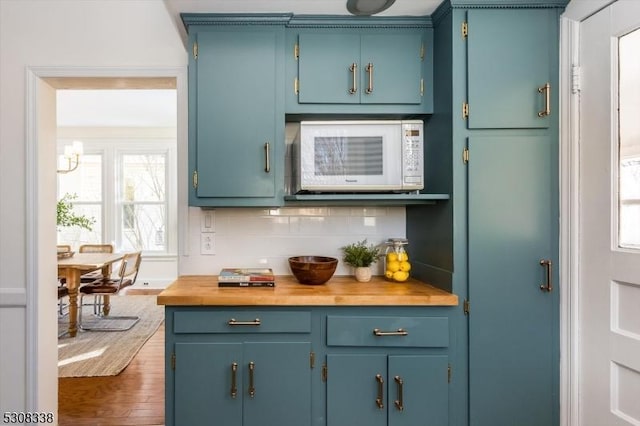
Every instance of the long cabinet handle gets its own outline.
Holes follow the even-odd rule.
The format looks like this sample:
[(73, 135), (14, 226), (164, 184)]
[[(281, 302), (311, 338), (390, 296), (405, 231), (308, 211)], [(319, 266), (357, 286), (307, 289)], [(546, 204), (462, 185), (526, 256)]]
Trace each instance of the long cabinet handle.
[(268, 173), (270, 172), (270, 144), (271, 143), (267, 142), (264, 144), (265, 156), (265, 172)]
[(383, 409), (384, 407), (384, 380), (381, 374), (376, 374), (375, 378), (377, 382), (377, 390), (378, 394), (376, 400), (376, 404), (379, 409)]
[(546, 83), (545, 85), (538, 88), (538, 92), (541, 93), (545, 92), (545, 106), (544, 110), (538, 112), (538, 117), (542, 117), (549, 116), (551, 112), (550, 108), (550, 104), (551, 88), (550, 83)]
[(366, 90), (364, 91), (368, 94), (371, 94), (373, 91), (373, 69), (374, 67), (372, 63), (368, 63), (365, 69), (368, 75), (368, 86)]
[(354, 61), (349, 68), (349, 70), (352, 74), (352, 86), (349, 90), (349, 93), (353, 95), (357, 92), (357, 65)]
[(377, 328), (373, 329), (373, 334), (378, 337), (391, 336), (407, 336), (408, 332), (404, 329), (400, 328), (395, 331), (383, 331)]
[(254, 377), (255, 363), (251, 361), (248, 365), (249, 369), (249, 384), (248, 393), (251, 398), (255, 397), (255, 392)]
[(228, 325), (231, 326), (260, 326), (262, 321), (258, 318), (254, 319), (256, 320), (248, 321), (239, 321), (234, 318), (230, 318), (232, 319), (228, 320)]
[(398, 398), (396, 399), (394, 403), (398, 411), (403, 411), (404, 408), (403, 403), (403, 379), (399, 376), (395, 376), (394, 379), (397, 385), (397, 394)]
[(230, 392), (231, 398), (236, 398), (237, 396), (237, 376), (238, 364), (234, 361), (231, 365), (231, 388)]
[(539, 262), (542, 267), (545, 268), (546, 272), (546, 283), (544, 283), (540, 285), (540, 289), (543, 291), (550, 292), (553, 290), (552, 275), (552, 261), (547, 259), (544, 259)]

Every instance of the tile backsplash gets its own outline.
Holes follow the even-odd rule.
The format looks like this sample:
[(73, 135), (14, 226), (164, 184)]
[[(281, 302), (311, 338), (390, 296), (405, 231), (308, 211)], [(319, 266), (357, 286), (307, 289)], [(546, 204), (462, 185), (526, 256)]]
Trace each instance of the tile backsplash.
[[(340, 247), (350, 243), (366, 239), (368, 243), (379, 244), (391, 237), (405, 237), (405, 207), (292, 207), (269, 209), (248, 208), (203, 210), (192, 206), (189, 210), (189, 238), (184, 243), (187, 248), (179, 263), (180, 274), (217, 274), (222, 267), (272, 267), (276, 274), (290, 274), (287, 260), (289, 256), (304, 255), (332, 256), (340, 259), (336, 275), (352, 275), (351, 267), (343, 264)], [(202, 255), (200, 244), (201, 223), (206, 212), (213, 212), (213, 225), (214, 255)], [(374, 274), (382, 274), (380, 261), (374, 268)]]

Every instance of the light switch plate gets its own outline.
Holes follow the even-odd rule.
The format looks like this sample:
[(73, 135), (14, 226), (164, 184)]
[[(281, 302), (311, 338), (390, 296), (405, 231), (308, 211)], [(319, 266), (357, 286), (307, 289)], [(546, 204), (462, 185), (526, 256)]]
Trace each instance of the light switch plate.
[(215, 210), (203, 210), (201, 216), (201, 232), (205, 232), (210, 233), (215, 232)]
[(201, 245), (200, 252), (201, 255), (215, 255), (215, 233), (211, 232), (202, 232), (200, 241)]

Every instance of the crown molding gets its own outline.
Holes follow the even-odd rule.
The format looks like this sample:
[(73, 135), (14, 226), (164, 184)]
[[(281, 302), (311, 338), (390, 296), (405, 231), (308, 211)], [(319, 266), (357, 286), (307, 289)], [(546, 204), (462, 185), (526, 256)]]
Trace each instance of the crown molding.
[(284, 25), (290, 20), (293, 15), (289, 13), (270, 14), (264, 13), (247, 14), (243, 13), (227, 13), (223, 14), (213, 13), (182, 13), (180, 16), (186, 28), (193, 25)]
[(286, 26), (290, 28), (433, 28), (430, 16), (415, 16), (392, 17), (325, 15), (294, 15)]

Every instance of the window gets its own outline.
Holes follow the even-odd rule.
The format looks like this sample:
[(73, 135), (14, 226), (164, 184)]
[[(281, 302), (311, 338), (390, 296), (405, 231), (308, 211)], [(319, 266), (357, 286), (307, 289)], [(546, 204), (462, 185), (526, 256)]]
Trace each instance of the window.
[(122, 171), (120, 175), (120, 192), (119, 203), (121, 215), (119, 230), (119, 238), (123, 250), (130, 251), (141, 249), (147, 251), (166, 252), (165, 238), (167, 209), (166, 196), (166, 173), (167, 153), (139, 153), (137, 154), (122, 154), (119, 159)]
[[(78, 169), (70, 173), (58, 175), (58, 200), (66, 194), (77, 197), (72, 200), (74, 212), (96, 219), (92, 231), (75, 227), (58, 229), (58, 244), (70, 244), (76, 248), (81, 244), (92, 243), (113, 243), (118, 251), (130, 251), (141, 250), (147, 255), (164, 255), (176, 252), (177, 229), (175, 223), (176, 204), (175, 200), (176, 162), (175, 140), (156, 139), (150, 140), (91, 140), (83, 139), (84, 151)], [(60, 149), (68, 140), (59, 140)]]
[(618, 243), (620, 247), (640, 249), (640, 122), (638, 118), (640, 114), (640, 57), (637, 53), (640, 49), (640, 29), (619, 37), (619, 91), (618, 95), (619, 107), (619, 150), (618, 203), (619, 207), (618, 230)]

